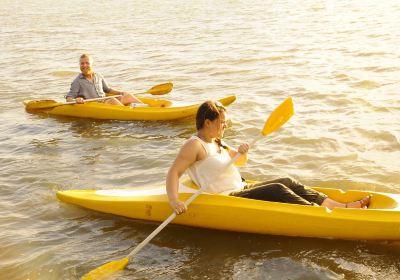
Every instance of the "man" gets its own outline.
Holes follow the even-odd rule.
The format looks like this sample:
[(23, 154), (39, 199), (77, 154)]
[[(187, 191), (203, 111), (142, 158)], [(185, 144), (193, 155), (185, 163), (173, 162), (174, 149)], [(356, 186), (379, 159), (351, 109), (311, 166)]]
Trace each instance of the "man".
[(87, 54), (82, 54), (80, 57), (80, 68), (81, 72), (75, 79), (72, 83), (70, 90), (66, 97), (67, 102), (75, 100), (77, 104), (83, 104), (85, 99), (90, 99), (102, 97), (106, 97), (106, 93), (113, 95), (123, 95), (121, 96), (104, 100), (104, 103), (112, 104), (117, 105), (127, 105), (131, 103), (143, 103), (137, 98), (130, 93), (115, 90), (109, 87), (107, 83), (101, 74), (94, 72), (92, 68), (93, 60), (91, 56)]

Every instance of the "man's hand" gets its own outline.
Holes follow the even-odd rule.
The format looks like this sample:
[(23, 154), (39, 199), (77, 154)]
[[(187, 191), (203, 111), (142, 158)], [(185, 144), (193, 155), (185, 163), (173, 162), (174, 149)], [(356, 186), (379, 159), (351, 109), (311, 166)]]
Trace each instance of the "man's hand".
[(83, 104), (84, 103), (84, 99), (81, 97), (77, 97), (75, 100), (77, 104)]

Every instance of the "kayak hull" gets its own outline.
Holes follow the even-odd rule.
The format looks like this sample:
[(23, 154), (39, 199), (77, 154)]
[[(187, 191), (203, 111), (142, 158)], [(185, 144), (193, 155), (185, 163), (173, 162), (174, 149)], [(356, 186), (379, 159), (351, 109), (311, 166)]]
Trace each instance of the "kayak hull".
[[(139, 98), (145, 103), (150, 106), (144, 107), (140, 106), (136, 107), (124, 106), (119, 106), (95, 102), (89, 102), (84, 104), (62, 105), (50, 108), (31, 111), (34, 112), (39, 112), (51, 115), (73, 117), (105, 120), (140, 121), (157, 121), (174, 120), (194, 116), (201, 103), (193, 104), (182, 104), (176, 103), (166, 100), (147, 98)], [(236, 100), (236, 96), (228, 96), (219, 100), (222, 104), (226, 106), (232, 103)], [(29, 100), (24, 102), (25, 106), (31, 101)]]
[[(373, 195), (369, 209), (357, 209), (341, 208), (330, 210), (324, 207), (308, 206), (255, 200), (216, 194), (201, 194), (188, 208), (186, 213), (177, 217), (172, 223), (196, 227), (239, 232), (292, 236), (363, 240), (400, 240), (400, 195), (374, 192), (354, 191), (345, 192), (336, 189), (314, 188), (339, 201), (348, 202), (361, 198), (367, 195)], [(164, 220), (172, 213), (165, 190), (164, 186), (117, 190), (76, 190), (58, 191), (57, 196), (62, 201), (101, 212), (114, 214), (130, 218), (160, 222)], [(186, 183), (180, 187), (180, 200), (187, 200), (194, 191), (192, 183)]]

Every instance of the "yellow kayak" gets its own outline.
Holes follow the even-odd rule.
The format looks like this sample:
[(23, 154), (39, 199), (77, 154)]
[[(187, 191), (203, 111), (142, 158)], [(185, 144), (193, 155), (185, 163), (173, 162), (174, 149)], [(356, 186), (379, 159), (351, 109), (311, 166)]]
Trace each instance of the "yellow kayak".
[[(368, 209), (361, 209), (339, 208), (331, 210), (324, 207), (308, 206), (255, 200), (218, 194), (202, 194), (189, 205), (188, 210), (185, 214), (178, 216), (172, 223), (183, 225), (213, 229), (252, 233), (293, 236), (329, 238), (363, 240), (400, 240), (400, 194), (394, 194), (364, 191), (350, 191), (344, 192), (340, 189), (314, 188), (341, 202), (350, 202), (368, 195), (372, 196), (371, 202)], [(96, 190), (69, 190), (57, 192), (57, 197), (62, 201), (98, 211), (136, 219), (161, 222), (165, 220), (172, 212), (168, 202), (165, 186), (157, 186), (155, 187), (141, 187), (130, 189)], [(180, 200), (186, 200), (197, 188), (190, 181), (180, 184)]]
[[(174, 102), (166, 100), (149, 98), (141, 98), (139, 99), (148, 106), (139, 106), (135, 107), (127, 106), (119, 106), (95, 102), (90, 102), (83, 104), (78, 104), (60, 105), (55, 102), (52, 107), (38, 110), (30, 111), (28, 112), (39, 112), (51, 115), (85, 118), (109, 120), (123, 120), (127, 121), (134, 120), (155, 121), (172, 120), (189, 117), (195, 115), (201, 103), (191, 104), (188, 103)], [(232, 103), (236, 100), (236, 96), (229, 96), (218, 100), (224, 105), (228, 105)], [(27, 100), (24, 103), (26, 107), (32, 100)]]

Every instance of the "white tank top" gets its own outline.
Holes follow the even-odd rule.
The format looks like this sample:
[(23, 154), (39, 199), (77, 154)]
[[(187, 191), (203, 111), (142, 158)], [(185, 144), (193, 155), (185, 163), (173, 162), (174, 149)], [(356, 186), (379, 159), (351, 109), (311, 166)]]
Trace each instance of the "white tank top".
[(212, 143), (208, 143), (196, 136), (193, 136), (188, 140), (195, 139), (201, 143), (205, 150), (206, 154), (205, 158), (192, 164), (187, 170), (187, 173), (193, 182), (194, 181), (199, 187), (205, 187), (205, 191), (212, 193), (228, 194), (233, 191), (243, 188), (245, 184), (242, 180), (238, 170), (232, 163), (227, 167), (231, 159), (231, 158), (227, 150), (221, 147), (219, 153), (217, 144)]

